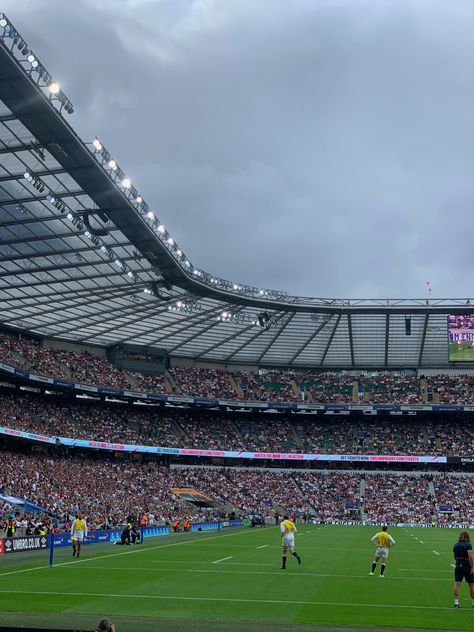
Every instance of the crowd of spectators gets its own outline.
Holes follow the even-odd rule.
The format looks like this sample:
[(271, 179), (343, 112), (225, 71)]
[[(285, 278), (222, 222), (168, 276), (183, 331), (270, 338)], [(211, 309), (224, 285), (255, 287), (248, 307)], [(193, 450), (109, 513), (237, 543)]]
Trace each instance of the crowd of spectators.
[(425, 476), (418, 476), (400, 475), (388, 476), (384, 474), (366, 476), (365, 483), (364, 511), (370, 519), (381, 523), (402, 522), (431, 523), (436, 513), (436, 505), (435, 498), (430, 494), (429, 485), (430, 479)]
[(310, 415), (302, 416), (230, 411), (205, 411), (138, 404), (103, 402), (87, 398), (44, 395), (3, 388), (0, 392), (0, 425), (14, 429), (52, 436), (131, 444), (200, 449), (292, 453), (414, 455), (455, 456), (464, 457), (472, 455), (474, 448), (474, 424), (472, 418), (458, 416), (448, 423), (415, 417), (392, 417), (374, 422), (372, 418), (328, 417), (323, 420)]
[[(361, 476), (337, 473), (317, 474), (313, 472), (292, 473), (292, 475), (302, 493), (317, 517), (322, 521), (341, 520), (351, 518), (360, 519), (360, 488)], [(352, 505), (351, 509), (346, 505)]]
[(371, 404), (421, 404), (429, 398), (435, 403), (459, 405), (474, 404), (474, 374), (435, 374), (420, 378), (415, 372), (372, 372), (354, 373), (345, 371), (277, 370), (261, 370), (253, 372), (234, 371), (230, 372), (216, 368), (170, 367), (165, 375), (146, 375), (133, 371), (126, 372), (115, 367), (105, 357), (85, 351), (77, 352), (56, 348), (43, 347), (40, 343), (1, 333), (0, 338), (0, 360), (26, 370), (83, 384), (170, 394), (211, 398), (283, 402), (302, 402), (332, 404), (364, 403)]
[[(208, 519), (216, 511), (234, 511), (247, 516), (257, 514), (265, 516), (293, 512), (297, 515), (310, 515), (319, 521), (352, 520), (366, 519), (371, 522), (386, 523), (409, 522), (429, 524), (433, 521), (443, 524), (449, 522), (474, 523), (474, 515), (471, 500), (474, 487), (474, 477), (448, 474), (431, 478), (425, 475), (374, 474), (343, 472), (270, 470), (261, 468), (178, 467), (169, 468), (154, 462), (131, 461), (112, 457), (98, 458), (80, 455), (26, 454), (3, 450), (0, 454), (0, 488), (3, 494), (27, 500), (43, 508), (57, 519), (65, 521), (80, 511), (85, 514), (91, 527), (122, 525), (126, 516), (146, 513), (151, 524), (161, 524), (185, 517), (194, 520)], [(208, 507), (203, 509), (180, 499), (176, 488), (195, 490), (209, 499)], [(440, 509), (450, 510), (449, 514), (438, 513)]]
[(453, 512), (445, 513), (441, 513), (441, 523), (447, 523), (455, 521), (474, 524), (474, 508), (472, 504), (472, 500), (474, 489), (474, 478), (463, 476), (462, 477), (445, 475), (447, 476), (435, 478), (434, 483), (436, 498), (440, 508), (446, 509), (450, 508)]

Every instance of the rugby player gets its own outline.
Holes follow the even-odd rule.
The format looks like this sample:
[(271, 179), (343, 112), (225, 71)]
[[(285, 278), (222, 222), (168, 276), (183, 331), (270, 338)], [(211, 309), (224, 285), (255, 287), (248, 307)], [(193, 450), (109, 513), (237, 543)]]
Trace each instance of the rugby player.
[(381, 563), (380, 576), (383, 579), (389, 551), (389, 548), (395, 544), (394, 539), (387, 532), (387, 526), (383, 526), (381, 531), (374, 535), (371, 540), (376, 546), (376, 550), (370, 573), (369, 575), (373, 576), (376, 568), (377, 563), (380, 559)]
[(474, 607), (474, 577), (473, 570), (474, 562), (469, 533), (466, 531), (462, 531), (457, 542), (453, 548), (453, 552), (455, 561), (454, 578), (454, 586), (453, 590), (454, 596), (454, 607), (459, 609), (459, 592), (463, 578), (468, 585), (472, 602), (472, 607)]
[(296, 558), (299, 565), (301, 565), (301, 558), (295, 550), (295, 540), (294, 535), (297, 531), (296, 527), (293, 521), (290, 520), (288, 515), (284, 515), (283, 520), (280, 524), (281, 535), (282, 539), (282, 569), (286, 569), (286, 563), (288, 550)]
[(79, 512), (72, 524), (71, 531), (71, 539), (73, 543), (73, 556), (77, 555), (79, 558), (82, 543), (87, 536), (88, 531), (86, 521)]

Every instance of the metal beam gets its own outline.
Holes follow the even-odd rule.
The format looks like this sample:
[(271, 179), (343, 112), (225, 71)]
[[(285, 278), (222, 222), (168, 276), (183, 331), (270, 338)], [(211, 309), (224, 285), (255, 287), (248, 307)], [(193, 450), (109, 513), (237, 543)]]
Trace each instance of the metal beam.
[[(112, 285), (102, 288), (98, 287), (88, 288), (63, 290), (59, 293), (54, 291), (25, 296), (8, 298), (2, 297), (0, 300), (2, 304), (14, 302), (19, 302), (23, 303), (20, 307), (16, 306), (15, 309), (22, 308), (30, 308), (28, 304), (24, 305), (25, 301), (32, 302), (35, 306), (38, 305), (38, 299), (54, 297), (62, 299), (72, 294), (77, 296), (84, 293), (85, 297), (92, 295), (97, 291), (110, 291), (113, 289), (126, 288), (130, 288), (131, 284), (124, 277), (122, 285)], [(123, 276), (123, 274), (119, 272), (108, 274), (107, 278), (114, 276)], [(140, 287), (140, 284), (136, 283), (135, 282), (134, 287)], [(142, 281), (141, 284), (142, 286), (147, 283)], [(84, 280), (83, 278), (76, 282), (80, 282)]]
[[(1, 147), (0, 150), (0, 155), (5, 154), (12, 154), (21, 152), (26, 151), (32, 151), (32, 146), (30, 142), (27, 146), (22, 144), (18, 145), (13, 145), (9, 147)], [(43, 149), (42, 145), (41, 146)]]
[(9, 114), (5, 114), (0, 116), (0, 123), (4, 123), (9, 121), (18, 120), (16, 116), (12, 114), (8, 115)]
[(226, 363), (233, 357), (239, 353), (242, 349), (250, 344), (258, 337), (264, 333), (266, 331), (262, 328), (261, 328), (248, 340), (247, 340), (235, 350), (230, 354), (224, 358), (223, 362)]
[(251, 329), (254, 329), (255, 325), (250, 325), (237, 332), (233, 332), (231, 335), (207, 348), (196, 356), (194, 356), (194, 360), (198, 360), (215, 349), (226, 344), (231, 340), (239, 337), (243, 333)]
[[(122, 307), (120, 313), (117, 315), (112, 313), (111, 318), (100, 319), (99, 323), (107, 323), (117, 318), (121, 318), (128, 315), (131, 311), (134, 317), (126, 324), (120, 323), (120, 327), (127, 328), (136, 323), (151, 317), (157, 317), (164, 313), (168, 313), (168, 305), (177, 299), (173, 298), (166, 301), (161, 302), (159, 306), (155, 304), (142, 305), (142, 310), (137, 315), (137, 305)], [(97, 324), (95, 320), (98, 316), (100, 318), (100, 314), (107, 313), (110, 315), (110, 308), (95, 313), (91, 316), (90, 325), (93, 325)], [(100, 335), (115, 331), (118, 326), (113, 326), (102, 329)], [(81, 339), (84, 341), (94, 336), (87, 336)], [(142, 331), (141, 335), (148, 333), (147, 331)], [(73, 327), (72, 329), (65, 331), (73, 331)], [(84, 319), (82, 316), (80, 320)]]
[[(223, 321), (216, 320), (212, 322), (207, 326), (197, 333), (192, 334), (179, 343), (170, 348), (166, 349), (170, 354), (186, 344), (190, 341), (197, 338), (211, 329), (223, 323)], [(216, 309), (215, 312), (216, 315), (221, 311)], [(193, 327), (197, 326), (194, 323), (192, 326)]]
[[(78, 305), (74, 305), (69, 308), (62, 308), (62, 317), (58, 320), (50, 320), (47, 326), (54, 327), (67, 323), (72, 325), (61, 330), (61, 335), (71, 332), (78, 328), (81, 321), (86, 321), (86, 325), (95, 325), (98, 317), (100, 323), (106, 323), (113, 318), (103, 318), (104, 314), (117, 318), (113, 308), (109, 304), (106, 308), (98, 310), (88, 314), (65, 316), (70, 309), (78, 309)], [(116, 296), (98, 298), (93, 301), (88, 301), (87, 305), (108, 302), (112, 303), (117, 300), (129, 298), (131, 296), (137, 296), (142, 293), (138, 291), (130, 294), (121, 293)], [(136, 313), (139, 307), (137, 303), (120, 306), (119, 318), (126, 315), (130, 312)], [(153, 311), (149, 305), (142, 304), (140, 307), (144, 310), (149, 311)], [(140, 316), (144, 315), (142, 310)], [(113, 331), (114, 327), (109, 330)]]
[[(61, 168), (56, 168), (58, 169), (53, 169), (35, 172), (30, 172), (36, 177), (43, 177), (52, 175), (56, 175), (68, 173), (65, 169)], [(21, 174), (11, 174), (7, 176), (0, 176), (0, 182), (7, 182), (17, 180), (23, 180), (25, 175)]]
[(296, 314), (296, 311), (293, 311), (285, 321), (272, 338), (268, 344), (260, 355), (256, 360), (257, 364), (259, 364), (268, 351), (290, 322)]
[(390, 315), (388, 312), (386, 315), (386, 320), (385, 341), (385, 366), (388, 366), (389, 343), (389, 339), (390, 319)]
[[(10, 318), (0, 321), (4, 323), (8, 321), (9, 324), (18, 320), (28, 320), (53, 314), (59, 311), (63, 313), (71, 309), (75, 309), (108, 300), (112, 301), (123, 298), (127, 298), (129, 296), (128, 287), (121, 287), (117, 288), (117, 290), (114, 294), (110, 289), (100, 291), (104, 294), (90, 301), (90, 296), (98, 296), (97, 292), (87, 291), (88, 295), (86, 304), (84, 301), (84, 297), (81, 295), (76, 298), (68, 298), (64, 301), (60, 300), (56, 301), (56, 307), (46, 309), (41, 311), (35, 303), (34, 313), (30, 315), (22, 315), (15, 318)], [(49, 326), (54, 326), (66, 320), (62, 318), (61, 320), (52, 322)], [(78, 320), (88, 316), (77, 316)], [(134, 295), (141, 293), (139, 289)], [(31, 307), (26, 307), (23, 309), (31, 309)], [(127, 292), (123, 291), (127, 288)]]
[[(167, 329), (175, 327), (179, 328), (170, 334), (165, 334), (147, 344), (151, 346), (156, 344), (184, 330), (188, 329), (188, 323), (196, 317), (205, 316), (198, 322), (205, 322), (207, 320), (207, 316), (215, 311), (217, 307), (213, 307), (200, 314), (192, 314), (184, 316), (180, 321), (171, 321), (165, 324), (161, 324), (157, 327), (150, 329), (143, 333), (143, 335), (148, 335), (157, 331), (161, 331), (165, 328)], [(128, 336), (120, 339), (119, 342), (122, 342), (128, 340)], [(221, 309), (225, 308), (228, 304), (222, 304), (220, 308)]]
[[(72, 230), (66, 233), (58, 233), (49, 235), (37, 236), (31, 236), (33, 237), (26, 236), (18, 239), (14, 239), (2, 241), (0, 241), (0, 247), (5, 246), (11, 246), (16, 244), (33, 243), (40, 241), (42, 242), (50, 240), (65, 239), (78, 236), (83, 235), (83, 231), (72, 231)], [(110, 236), (112, 233), (120, 231), (116, 228), (112, 228), (108, 231)], [(54, 255), (56, 253), (51, 251), (50, 255)], [(109, 247), (113, 248), (113, 244)], [(59, 217), (55, 219), (62, 219)], [(129, 244), (132, 246), (134, 244)], [(0, 227), (2, 227), (1, 223)]]
[(427, 313), (425, 316), (423, 328), (422, 337), (420, 347), (418, 362), (418, 366), (421, 367), (422, 363), (422, 359), (424, 348), (426, 337), (428, 324), (429, 316)]
[[(37, 266), (27, 270), (8, 271), (0, 272), (0, 279), (4, 277), (9, 277), (15, 274), (15, 278), (19, 278), (24, 275), (32, 275), (40, 273), (48, 273), (54, 271), (64, 271), (74, 269), (80, 270), (81, 268), (90, 266), (95, 267), (105, 265), (113, 265), (113, 262), (107, 258), (107, 259), (95, 261), (79, 261), (65, 263), (60, 265), (52, 264), (42, 267)], [(120, 257), (121, 261), (126, 262), (135, 261), (135, 257), (130, 256), (126, 257)], [(65, 278), (66, 281), (71, 280), (70, 276)], [(54, 281), (60, 283), (61, 279), (55, 279)], [(49, 281), (44, 282), (49, 284)], [(87, 276), (83, 278), (90, 278)]]
[[(27, 284), (6, 286), (0, 287), (0, 291), (7, 291), (29, 289), (34, 287), (45, 286), (49, 287), (60, 284), (65, 284), (73, 282), (81, 282), (105, 278), (103, 272), (101, 274), (90, 275), (77, 278), (71, 278), (64, 280), (39, 281), (37, 282)], [(117, 276), (125, 276), (123, 272), (111, 272), (106, 275), (109, 278)]]
[[(9, 200), (2, 200), (0, 203), (1, 206), (24, 204), (31, 202), (46, 200), (47, 193), (45, 193), (37, 196), (33, 196), (13, 199)], [(65, 193), (54, 193), (54, 197), (58, 199), (63, 199), (72, 197), (87, 196), (88, 194), (81, 189)], [(45, 191), (49, 191), (48, 187), (45, 184)]]
[(324, 351), (322, 357), (320, 361), (320, 366), (323, 366), (325, 360), (331, 344), (337, 329), (342, 316), (340, 312), (337, 316), (336, 322), (332, 331), (329, 338)]
[(294, 361), (312, 341), (328, 323), (332, 320), (333, 316), (331, 316), (328, 320), (321, 323), (317, 328), (309, 337), (299, 348), (290, 360), (288, 365), (291, 366), (294, 362)]
[[(57, 256), (73, 255), (76, 253), (93, 252), (100, 250), (100, 246), (95, 246), (91, 242), (90, 247), (87, 246), (80, 248), (57, 250), (43, 253), (19, 255), (3, 257), (0, 257), (0, 264), (8, 262), (13, 262), (25, 260), (32, 260), (38, 258), (45, 258)], [(115, 243), (109, 246), (110, 249), (121, 247), (130, 247), (130, 242), (118, 242), (120, 243)], [(140, 257), (134, 257), (135, 260), (139, 261), (146, 258), (139, 252)]]

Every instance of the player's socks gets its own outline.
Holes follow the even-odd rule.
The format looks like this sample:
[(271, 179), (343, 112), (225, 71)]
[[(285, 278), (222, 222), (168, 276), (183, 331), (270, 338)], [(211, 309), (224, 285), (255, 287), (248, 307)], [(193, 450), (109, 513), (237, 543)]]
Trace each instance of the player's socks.
[(280, 568), (285, 569), (286, 569), (286, 556), (282, 556), (282, 567)]
[(382, 564), (381, 566), (381, 570), (380, 575), (383, 576), (384, 576), (385, 566), (385, 564)]
[(293, 552), (292, 554), (297, 560), (299, 565), (301, 565), (301, 557), (296, 553), (298, 552)]
[(371, 574), (374, 574), (376, 566), (376, 562), (374, 562), (372, 563)]
[(454, 606), (455, 608), (459, 608), (459, 599), (456, 599), (455, 597), (454, 602)]

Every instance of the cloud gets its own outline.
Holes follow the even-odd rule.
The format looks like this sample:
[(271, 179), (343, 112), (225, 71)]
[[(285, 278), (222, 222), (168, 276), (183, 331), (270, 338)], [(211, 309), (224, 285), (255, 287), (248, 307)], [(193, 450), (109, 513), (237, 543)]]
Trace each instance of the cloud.
[(53, 74), (58, 77), (77, 110), (71, 121), (85, 139), (99, 136), (194, 263), (218, 276), (304, 295), (357, 297), (422, 296), (425, 276), (431, 280), (435, 296), (470, 295), (471, 253), (470, 220), (473, 201), (474, 76), (473, 5), (467, 0), (447, 3), (442, 0), (276, 1), (179, 0), (25, 1), (4, 0), (4, 9)]

